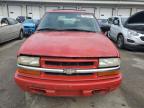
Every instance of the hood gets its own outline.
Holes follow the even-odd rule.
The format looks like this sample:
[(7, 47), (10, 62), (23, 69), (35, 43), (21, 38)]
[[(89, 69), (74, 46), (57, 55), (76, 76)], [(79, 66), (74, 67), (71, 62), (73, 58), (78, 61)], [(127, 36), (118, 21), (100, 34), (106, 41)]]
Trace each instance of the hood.
[(105, 36), (101, 33), (97, 33), (81, 32), (68, 32), (70, 31), (64, 32), (63, 31), (57, 32), (52, 31), (50, 32), (37, 32), (35, 33), (30, 37), (26, 40), (20, 49), (18, 54), (32, 55), (39, 56), (46, 56), (65, 57), (115, 57), (119, 56), (119, 54), (116, 48), (110, 40)]
[(29, 27), (34, 26), (36, 25), (33, 23), (23, 23), (23, 26), (31, 26)]
[(124, 26), (127, 28), (140, 32), (143, 32), (144, 34), (144, 11), (142, 11), (135, 13), (135, 14), (130, 17), (129, 17)]

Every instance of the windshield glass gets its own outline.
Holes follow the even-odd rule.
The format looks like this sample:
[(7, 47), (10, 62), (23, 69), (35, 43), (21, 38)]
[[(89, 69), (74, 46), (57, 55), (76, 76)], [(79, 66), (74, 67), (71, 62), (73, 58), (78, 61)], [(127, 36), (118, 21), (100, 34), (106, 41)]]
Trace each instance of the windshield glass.
[(122, 25), (124, 25), (128, 18), (121, 18)]
[(106, 19), (98, 19), (98, 22), (101, 23), (108, 23), (108, 20)]
[(33, 23), (35, 22), (31, 19), (27, 19), (23, 22), (26, 23)]
[(52, 30), (66, 30), (83, 31), (96, 32), (100, 31), (100, 29), (98, 25), (96, 20), (93, 15), (89, 14), (75, 13), (70, 13), (55, 12), (51, 13), (47, 13), (41, 21), (41, 23), (39, 25), (38, 30), (43, 30), (47, 29)]

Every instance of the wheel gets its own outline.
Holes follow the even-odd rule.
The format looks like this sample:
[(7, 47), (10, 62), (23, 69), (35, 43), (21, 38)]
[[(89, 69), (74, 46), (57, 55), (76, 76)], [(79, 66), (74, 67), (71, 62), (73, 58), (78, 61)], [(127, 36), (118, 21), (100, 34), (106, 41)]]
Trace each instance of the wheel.
[(111, 39), (110, 32), (111, 31), (108, 31), (107, 36), (107, 37)]
[(24, 35), (23, 31), (21, 30), (19, 34), (19, 38), (17, 39), (21, 39), (19, 40), (23, 39)]
[(124, 39), (122, 35), (119, 35), (117, 39), (117, 47), (121, 49), (125, 48), (124, 47)]

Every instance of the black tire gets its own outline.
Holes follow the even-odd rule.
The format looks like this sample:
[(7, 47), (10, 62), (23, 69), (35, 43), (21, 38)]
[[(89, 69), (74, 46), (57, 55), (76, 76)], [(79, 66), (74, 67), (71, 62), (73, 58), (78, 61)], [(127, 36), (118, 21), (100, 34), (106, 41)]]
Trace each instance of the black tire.
[(121, 35), (119, 35), (117, 39), (117, 47), (121, 49), (124, 49), (125, 45), (124, 44), (124, 37)]
[(24, 36), (24, 34), (22, 30), (21, 30), (19, 34), (19, 38), (17, 39), (22, 40)]
[(107, 37), (110, 39), (111, 39), (110, 32), (109, 30), (107, 33)]

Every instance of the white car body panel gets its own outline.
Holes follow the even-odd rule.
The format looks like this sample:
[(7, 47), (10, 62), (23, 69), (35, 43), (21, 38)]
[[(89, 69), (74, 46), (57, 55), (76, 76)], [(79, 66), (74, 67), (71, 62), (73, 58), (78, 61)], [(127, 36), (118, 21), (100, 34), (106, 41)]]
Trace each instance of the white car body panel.
[(24, 29), (23, 28), (22, 24), (18, 23), (13, 25), (5, 25), (1, 24), (1, 20), (4, 18), (6, 17), (4, 17), (0, 19), (0, 43), (1, 43), (14, 39), (19, 37), (20, 30)]
[[(118, 16), (119, 17), (115, 17), (119, 19), (119, 25), (116, 25), (112, 24), (110, 29), (109, 34), (110, 38), (116, 42), (118, 38), (119, 34), (121, 34), (123, 36), (124, 40), (124, 44), (127, 45), (134, 45), (132, 46), (140, 45), (144, 45), (144, 41), (140, 38), (143, 37), (144, 37), (144, 34), (139, 33), (139, 36), (130, 36), (128, 35), (128, 31), (130, 31), (130, 29), (124, 27), (121, 20), (122, 17)], [(134, 43), (128, 41), (128, 39), (135, 41), (134, 42)]]

